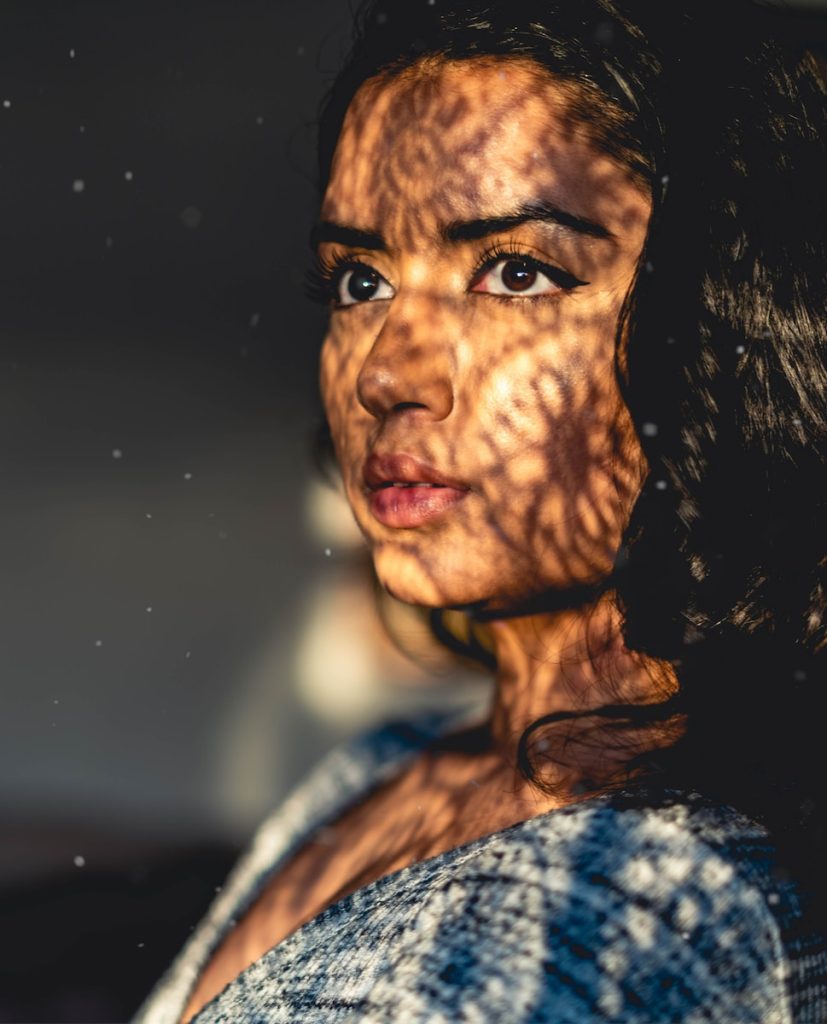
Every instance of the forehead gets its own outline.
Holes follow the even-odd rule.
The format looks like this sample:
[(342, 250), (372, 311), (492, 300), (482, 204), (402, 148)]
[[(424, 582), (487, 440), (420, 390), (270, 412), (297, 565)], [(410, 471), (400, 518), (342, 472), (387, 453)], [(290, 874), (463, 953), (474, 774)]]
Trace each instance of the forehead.
[(509, 58), (481, 58), (459, 61), (430, 60), (393, 76), (377, 76), (362, 85), (348, 108), (338, 143), (322, 208), (322, 218), (361, 227), (382, 227), (386, 236), (395, 228), (415, 237), (438, 232), (439, 225), (477, 217), (494, 217), (532, 202), (548, 201), (599, 221), (614, 235), (647, 218), (651, 202), (634, 183), (630, 171), (595, 146), (580, 103), (575, 118), (574, 86), (556, 78), (530, 60)]

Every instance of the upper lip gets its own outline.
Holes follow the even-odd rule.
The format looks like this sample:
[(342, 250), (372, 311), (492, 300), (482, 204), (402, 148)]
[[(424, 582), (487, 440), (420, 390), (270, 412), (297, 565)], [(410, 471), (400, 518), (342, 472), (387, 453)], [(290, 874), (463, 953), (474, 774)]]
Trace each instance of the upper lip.
[(365, 483), (369, 489), (374, 490), (393, 483), (426, 483), (461, 490), (469, 490), (468, 485), (445, 476), (432, 467), (409, 455), (392, 453), (394, 454), (372, 454), (366, 461), (363, 474)]

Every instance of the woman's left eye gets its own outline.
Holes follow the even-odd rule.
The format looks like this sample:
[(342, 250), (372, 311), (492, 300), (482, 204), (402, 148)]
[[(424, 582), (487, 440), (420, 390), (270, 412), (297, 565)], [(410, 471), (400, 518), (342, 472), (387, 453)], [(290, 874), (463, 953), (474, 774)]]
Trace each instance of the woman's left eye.
[(470, 291), (479, 293), (506, 296), (532, 296), (549, 295), (572, 288), (585, 283), (567, 272), (524, 256), (514, 255), (499, 258), (495, 261), (489, 261), (475, 276)]

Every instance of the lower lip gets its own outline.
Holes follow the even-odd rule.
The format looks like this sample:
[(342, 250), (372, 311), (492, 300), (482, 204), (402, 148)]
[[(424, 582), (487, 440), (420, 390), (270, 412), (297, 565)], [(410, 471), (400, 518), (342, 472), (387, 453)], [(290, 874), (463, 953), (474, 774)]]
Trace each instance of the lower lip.
[(420, 526), (432, 520), (460, 502), (467, 496), (468, 491), (445, 487), (434, 488), (424, 487), (413, 487), (403, 488), (391, 486), (372, 491), (369, 496), (369, 506), (372, 514), (381, 524), (394, 528), (411, 528)]

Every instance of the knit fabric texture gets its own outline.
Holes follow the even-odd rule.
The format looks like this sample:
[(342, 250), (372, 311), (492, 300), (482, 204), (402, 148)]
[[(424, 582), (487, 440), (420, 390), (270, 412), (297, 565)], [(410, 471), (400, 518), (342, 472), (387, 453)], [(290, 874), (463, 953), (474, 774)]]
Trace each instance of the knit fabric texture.
[[(730, 807), (718, 805), (695, 793), (651, 786), (600, 796), (530, 819), (380, 878), (324, 910), (249, 966), (193, 1019), (199, 1024), (391, 1024), (456, 1024), (668, 1024), (827, 1024), (827, 953), (823, 939), (804, 927), (797, 887), (776, 866), (774, 848), (765, 830)], [(273, 875), (308, 838), (385, 780), (454, 721), (437, 718), (377, 729), (331, 752), (260, 829), (196, 931), (138, 1013), (134, 1024), (177, 1024), (200, 973), (214, 950)]]

